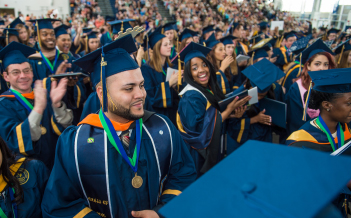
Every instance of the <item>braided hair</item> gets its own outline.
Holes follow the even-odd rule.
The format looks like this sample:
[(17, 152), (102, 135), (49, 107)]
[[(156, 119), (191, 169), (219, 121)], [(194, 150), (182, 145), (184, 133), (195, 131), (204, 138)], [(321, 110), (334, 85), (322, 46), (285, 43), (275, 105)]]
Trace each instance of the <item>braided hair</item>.
[[(331, 102), (338, 98), (342, 96), (342, 93), (328, 93), (322, 92), (312, 89), (310, 92), (310, 97), (308, 107), (311, 109), (316, 109), (314, 110), (320, 109), (321, 111), (322, 107), (322, 102), (325, 101)], [(307, 93), (306, 91), (305, 94), (304, 99), (306, 99)]]

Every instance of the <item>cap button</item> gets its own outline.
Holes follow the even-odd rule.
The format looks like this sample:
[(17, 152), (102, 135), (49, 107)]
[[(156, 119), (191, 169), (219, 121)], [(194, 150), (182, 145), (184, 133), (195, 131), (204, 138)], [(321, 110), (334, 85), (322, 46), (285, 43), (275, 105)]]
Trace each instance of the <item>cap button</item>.
[(256, 187), (256, 185), (252, 183), (246, 183), (241, 187), (241, 191), (245, 193), (249, 193), (249, 194), (255, 191)]

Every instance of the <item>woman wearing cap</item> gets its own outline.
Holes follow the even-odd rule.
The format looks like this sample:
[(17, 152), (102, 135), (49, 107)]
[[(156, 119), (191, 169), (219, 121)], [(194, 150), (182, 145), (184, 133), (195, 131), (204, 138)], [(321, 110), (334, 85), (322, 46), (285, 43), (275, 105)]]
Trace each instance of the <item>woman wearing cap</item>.
[(229, 69), (230, 64), (234, 62), (234, 60), (233, 56), (227, 56), (226, 53), (224, 45), (221, 41), (216, 40), (215, 36), (213, 33), (205, 42), (206, 46), (212, 50), (207, 54), (207, 58), (212, 65), (213, 65), (216, 72), (217, 80), (221, 90), (224, 95), (229, 93), (233, 90), (232, 89), (233, 86), (230, 86), (229, 81), (231, 81), (231, 76), (230, 67)]
[(180, 35), (179, 37), (180, 41), (179, 51), (182, 51), (189, 43), (194, 41), (193, 36), (194, 38), (197, 34), (198, 33), (189, 29), (185, 29)]
[(96, 50), (100, 47), (100, 43), (99, 39), (97, 35), (98, 32), (94, 31), (92, 31), (88, 33), (84, 41), (85, 50), (80, 53), (81, 58), (82, 57)]
[[(222, 113), (217, 102), (225, 98), (216, 80), (216, 74), (213, 66), (204, 56), (212, 50), (192, 42), (180, 54), (180, 58), (185, 62), (184, 73), (184, 79), (188, 84), (179, 95), (183, 96), (178, 105), (177, 124), (184, 141), (189, 145), (191, 154), (194, 160), (197, 171), (199, 177), (220, 161), (224, 156), (224, 136), (226, 125), (225, 120), (236, 117), (241, 117), (246, 108), (242, 106), (251, 98), (248, 96), (239, 101), (236, 99), (232, 101)], [(231, 112), (235, 111), (234, 116)]]
[(153, 49), (152, 55), (150, 61), (142, 65), (141, 68), (142, 73), (145, 80), (145, 89), (147, 93), (147, 101), (149, 101), (153, 108), (152, 111), (165, 115), (175, 124), (176, 122), (176, 112), (178, 104), (179, 99), (177, 91), (176, 92), (177, 87), (178, 75), (177, 73), (173, 73), (168, 81), (166, 81), (166, 73), (168, 68), (173, 66), (172, 65), (169, 58), (171, 54), (172, 46), (171, 42), (165, 35), (161, 34), (157, 31), (156, 31), (149, 35), (149, 46)]
[(230, 35), (225, 37), (220, 40), (223, 44), (225, 49), (226, 56), (228, 57), (232, 57), (234, 61), (230, 63), (229, 67), (225, 70), (225, 75), (229, 83), (231, 90), (236, 89), (240, 87), (244, 80), (240, 70), (237, 63), (236, 57), (234, 40), (237, 38), (235, 37)]
[(41, 203), (46, 183), (49, 177), (49, 173), (44, 164), (40, 161), (17, 157), (11, 153), (3, 139), (0, 136), (0, 191), (1, 195), (0, 202), (0, 218), (13, 218), (42, 217), (41, 207)]
[[(309, 72), (311, 79), (314, 84), (309, 94), (308, 103), (309, 108), (320, 111), (319, 115), (315, 118), (307, 122), (300, 128), (288, 137), (286, 144), (291, 146), (317, 150), (325, 152), (332, 153), (347, 143), (351, 140), (351, 135), (349, 127), (349, 123), (351, 122), (351, 91), (350, 84), (351, 82), (348, 69), (335, 69), (331, 70), (328, 70), (316, 72)], [(347, 200), (351, 196), (344, 194), (340, 194), (338, 198), (333, 202), (345, 216), (345, 210), (349, 212)], [(346, 200), (346, 206), (343, 204)]]
[(16, 28), (18, 32), (18, 37), (20, 42), (25, 45), (29, 46), (29, 42), (28, 44), (29, 38), (29, 31), (24, 24), (18, 24), (17, 23)]
[(163, 31), (162, 35), (163, 33), (170, 41), (170, 42), (172, 45), (171, 53), (169, 57), (171, 61), (176, 55), (177, 53), (177, 48), (176, 43), (177, 45), (177, 40), (176, 40), (178, 36), (177, 35), (176, 28), (177, 30), (176, 22), (171, 22), (166, 24), (165, 24), (162, 29)]
[(318, 116), (319, 114), (319, 110), (316, 110), (306, 107), (306, 112), (304, 115), (305, 101), (305, 93), (309, 88), (311, 79), (308, 72), (314, 71), (318, 71), (330, 69), (335, 69), (334, 57), (332, 56), (333, 52), (319, 39), (301, 53), (301, 64), (303, 64), (303, 68), (300, 77), (292, 85), (288, 91), (285, 97), (285, 101), (287, 105), (287, 130), (289, 134), (299, 129), (305, 122)]

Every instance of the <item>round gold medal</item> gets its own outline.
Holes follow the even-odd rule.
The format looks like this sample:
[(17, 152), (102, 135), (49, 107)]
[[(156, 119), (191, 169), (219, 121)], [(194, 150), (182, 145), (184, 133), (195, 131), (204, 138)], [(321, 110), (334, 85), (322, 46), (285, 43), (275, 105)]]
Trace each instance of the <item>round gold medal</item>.
[(44, 136), (47, 132), (46, 128), (44, 126), (40, 126), (42, 136), (43, 134)]
[(132, 180), (132, 186), (135, 188), (139, 188), (141, 187), (143, 183), (143, 179), (135, 173), (135, 176)]

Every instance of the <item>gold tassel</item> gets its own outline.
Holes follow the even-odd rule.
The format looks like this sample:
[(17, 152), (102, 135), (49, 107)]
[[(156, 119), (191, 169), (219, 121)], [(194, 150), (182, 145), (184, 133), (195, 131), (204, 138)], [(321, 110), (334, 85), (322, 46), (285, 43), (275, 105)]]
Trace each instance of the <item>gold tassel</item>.
[(299, 63), (300, 61), (299, 71), (297, 76), (299, 76), (301, 72), (302, 62), (301, 64), (302, 58), (302, 52), (300, 55), (300, 59)]
[(341, 57), (342, 57), (345, 45), (343, 45), (340, 55), (339, 54), (338, 65), (339, 65), (341, 61)]
[(41, 41), (39, 33), (39, 28), (38, 21), (36, 22), (37, 34), (39, 46), (41, 49)]
[(87, 55), (88, 52), (88, 36), (86, 34), (85, 44), (86, 42), (86, 48), (85, 49)]
[(250, 63), (250, 65), (253, 65), (253, 61), (255, 53), (256, 52), (253, 52)]
[[(177, 88), (179, 93), (180, 86), (182, 85), (181, 69), (181, 64), (180, 55), (178, 52), (178, 81)], [(179, 38), (177, 34), (177, 52), (178, 50)]]
[(6, 45), (10, 44), (9, 43), (9, 38), (8, 34), (9, 36), (9, 31), (7, 29), (6, 36)]
[(312, 82), (311, 80), (309, 87), (307, 95), (305, 101), (305, 105), (304, 109), (303, 116), (302, 120), (305, 121), (306, 121), (306, 114), (308, 106), (308, 101), (311, 89), (312, 89)]
[(280, 48), (281, 43), (283, 40), (284, 35), (282, 35), (282, 37), (276, 41), (275, 47), (278, 48)]
[[(103, 86), (102, 70), (102, 69), (104, 62), (104, 58), (101, 53), (101, 59), (102, 57), (101, 62), (100, 77), (101, 87), (102, 85)], [(103, 104), (104, 106), (103, 102), (103, 97), (104, 99), (103, 95), (104, 97), (103, 89), (104, 91), (103, 87), (102, 87), (102, 91), (101, 104), (102, 109), (104, 112)]]
[(119, 30), (123, 32), (124, 30), (123, 26), (123, 22), (122, 20), (121, 26), (121, 30)]
[(164, 34), (164, 28), (161, 29), (161, 34)]

